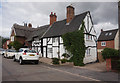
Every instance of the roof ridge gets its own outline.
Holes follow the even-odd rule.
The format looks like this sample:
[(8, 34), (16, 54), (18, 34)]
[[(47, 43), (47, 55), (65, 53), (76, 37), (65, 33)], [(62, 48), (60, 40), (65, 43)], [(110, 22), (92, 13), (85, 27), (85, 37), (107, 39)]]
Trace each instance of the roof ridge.
[(119, 29), (111, 29), (113, 30), (108, 30), (102, 32), (107, 32), (117, 30)]

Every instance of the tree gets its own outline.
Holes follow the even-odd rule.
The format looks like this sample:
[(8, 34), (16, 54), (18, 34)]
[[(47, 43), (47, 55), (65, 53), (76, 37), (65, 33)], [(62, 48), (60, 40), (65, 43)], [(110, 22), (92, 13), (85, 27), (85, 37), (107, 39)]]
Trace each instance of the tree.
[(16, 51), (17, 51), (22, 47), (24, 46), (18, 41), (14, 41), (13, 44), (12, 44)]
[(5, 38), (1, 36), (0, 37), (0, 47), (2, 47), (4, 43), (8, 40), (9, 40), (9, 38)]

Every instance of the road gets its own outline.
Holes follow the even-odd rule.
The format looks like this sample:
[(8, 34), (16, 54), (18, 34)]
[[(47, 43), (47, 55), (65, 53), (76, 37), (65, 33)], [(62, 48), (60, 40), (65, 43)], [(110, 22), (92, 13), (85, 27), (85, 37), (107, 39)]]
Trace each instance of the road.
[(11, 59), (2, 58), (2, 81), (118, 81), (118, 74), (113, 72), (101, 72), (85, 69), (69, 66), (56, 66), (50, 65), (43, 63), (39, 63), (38, 65), (34, 64), (32, 64), (28, 63), (23, 65), (19, 65), (19, 63), (17, 62), (13, 62), (13, 60)]

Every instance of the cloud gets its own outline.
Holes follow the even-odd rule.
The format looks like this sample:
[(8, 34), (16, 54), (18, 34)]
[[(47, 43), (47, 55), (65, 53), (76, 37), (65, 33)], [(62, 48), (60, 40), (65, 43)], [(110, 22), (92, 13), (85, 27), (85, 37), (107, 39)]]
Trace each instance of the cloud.
[(103, 29), (103, 31), (114, 29), (118, 29), (118, 23), (117, 25), (113, 24), (110, 23), (110, 22), (107, 22), (103, 23), (99, 23), (95, 25), (94, 26), (94, 27), (96, 31), (97, 37), (100, 35), (101, 29)]
[(4, 36), (9, 37), (10, 35), (11, 28), (14, 23), (17, 23), (23, 25), (23, 22), (32, 23), (33, 27), (41, 26), (44, 25), (49, 24), (49, 16), (50, 12), (55, 12), (57, 15), (57, 20), (62, 20), (66, 18), (66, 6), (70, 5), (71, 3), (75, 8), (75, 13), (76, 15), (82, 13), (86, 11), (90, 11), (92, 16), (93, 22), (94, 22), (96, 31), (97, 31), (98, 33), (100, 28), (97, 27), (102, 27), (99, 25), (102, 25), (103, 28), (109, 27), (111, 30), (113, 26), (117, 28), (118, 20), (118, 14), (117, 3), (115, 2), (105, 2), (107, 3), (99, 2), (3, 2), (2, 5), (2, 27), (0, 27), (1, 28), (3, 29), (3, 33), (5, 33), (1, 36)]

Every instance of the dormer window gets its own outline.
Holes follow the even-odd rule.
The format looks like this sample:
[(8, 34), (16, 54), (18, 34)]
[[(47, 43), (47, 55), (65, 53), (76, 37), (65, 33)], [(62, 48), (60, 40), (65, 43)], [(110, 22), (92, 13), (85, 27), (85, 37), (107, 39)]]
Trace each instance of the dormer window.
[(112, 35), (112, 33), (109, 33), (109, 35)]
[(109, 33), (104, 34), (107, 36), (108, 34)]

